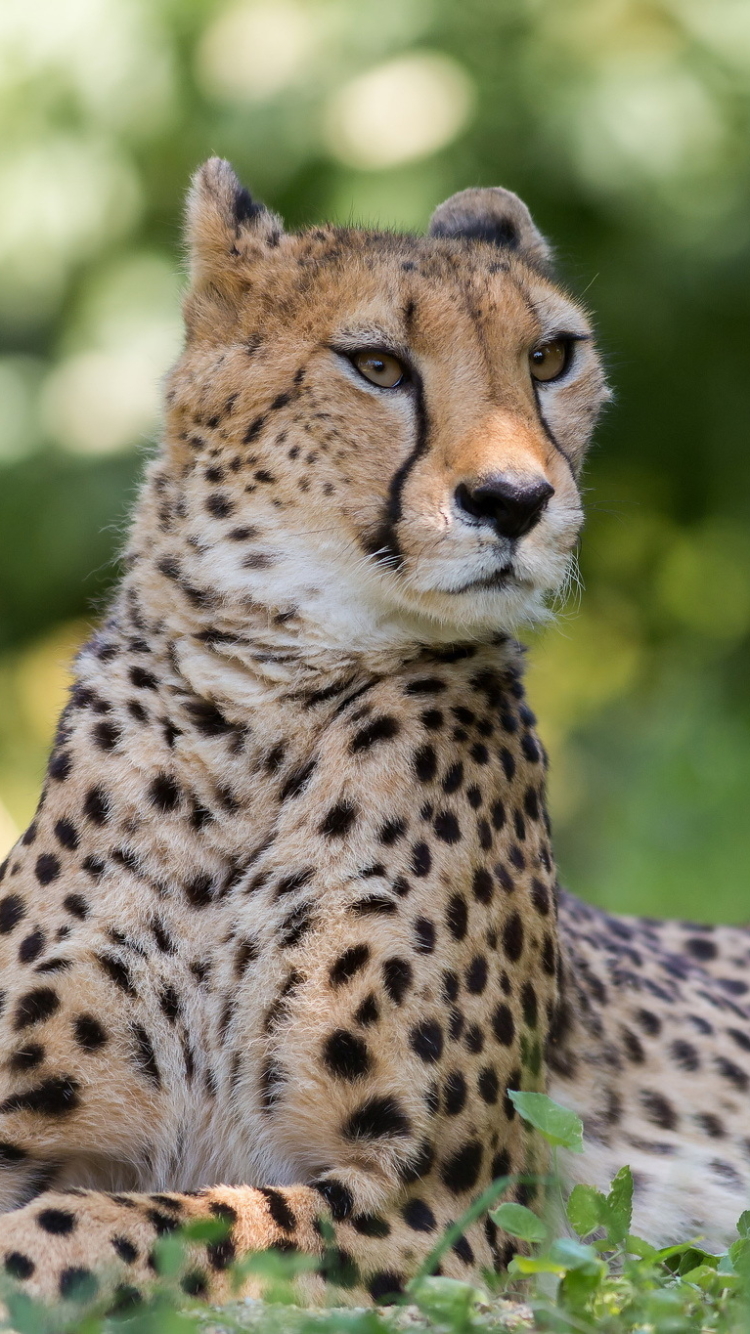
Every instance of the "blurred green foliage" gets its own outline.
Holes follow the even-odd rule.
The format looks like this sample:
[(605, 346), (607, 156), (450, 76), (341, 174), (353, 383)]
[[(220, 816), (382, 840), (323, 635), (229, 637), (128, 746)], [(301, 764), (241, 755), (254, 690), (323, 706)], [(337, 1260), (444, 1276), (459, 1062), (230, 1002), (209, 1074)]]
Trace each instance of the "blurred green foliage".
[(750, 851), (750, 687), (747, 670), (750, 623), (750, 375), (742, 369), (750, 309), (750, 8), (745, 0), (401, 0), (46, 0), (10, 1), (0, 13), (0, 843), (30, 816), (64, 679), (64, 662), (104, 598), (145, 449), (157, 433), (158, 380), (179, 348), (180, 210), (188, 175), (211, 152), (229, 156), (247, 183), (294, 226), (324, 218), (422, 228), (437, 201), (467, 185), (502, 183), (520, 192), (558, 248), (562, 272), (595, 312), (617, 397), (600, 433), (587, 475), (589, 521), (581, 555), (586, 591), (533, 646), (530, 691), (553, 756), (552, 803), (562, 873), (574, 890), (613, 909), (738, 921), (747, 916)]

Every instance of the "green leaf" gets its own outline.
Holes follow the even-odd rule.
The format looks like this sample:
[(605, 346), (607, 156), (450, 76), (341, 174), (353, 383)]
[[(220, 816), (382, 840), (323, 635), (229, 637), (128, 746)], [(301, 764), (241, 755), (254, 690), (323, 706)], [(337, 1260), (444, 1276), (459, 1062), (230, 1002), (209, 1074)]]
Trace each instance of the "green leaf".
[(744, 1211), (740, 1216), (737, 1225), (737, 1230), (740, 1238), (747, 1238), (750, 1234), (750, 1211)]
[(607, 1212), (604, 1220), (610, 1239), (615, 1246), (623, 1243), (629, 1232), (632, 1217), (633, 1181), (630, 1166), (625, 1166), (618, 1171), (612, 1182), (611, 1189), (606, 1200)]
[(459, 1329), (464, 1326), (476, 1303), (487, 1296), (484, 1292), (465, 1282), (441, 1276), (424, 1277), (411, 1291), (410, 1295), (421, 1311), (435, 1322), (448, 1325), (451, 1329)]
[(537, 1257), (517, 1256), (510, 1261), (507, 1272), (513, 1276), (522, 1276), (547, 1273), (562, 1275), (566, 1273), (566, 1267), (562, 1262), (551, 1259), (549, 1255)]
[(583, 1153), (583, 1127), (580, 1118), (572, 1111), (562, 1106), (543, 1093), (525, 1092), (508, 1090), (508, 1094), (520, 1116), (541, 1132), (551, 1145), (564, 1147), (576, 1153)]
[(528, 1208), (519, 1204), (508, 1202), (502, 1204), (495, 1210), (490, 1213), (491, 1219), (499, 1226), (511, 1235), (530, 1242), (540, 1243), (544, 1241), (547, 1230), (543, 1222)]
[(658, 1251), (652, 1244), (637, 1236), (629, 1233), (625, 1240), (625, 1247), (627, 1252), (642, 1259), (653, 1260), (658, 1259)]
[(607, 1201), (601, 1192), (592, 1187), (579, 1184), (573, 1188), (566, 1205), (567, 1218), (574, 1230), (581, 1236), (586, 1236), (592, 1232), (604, 1222), (607, 1208)]
[(571, 1238), (560, 1238), (554, 1241), (549, 1251), (549, 1258), (555, 1263), (559, 1264), (567, 1271), (575, 1269), (581, 1269), (589, 1273), (601, 1273), (604, 1266), (593, 1247)]
[(733, 1243), (730, 1247), (728, 1253), (735, 1270), (744, 1277), (750, 1277), (750, 1239), (746, 1238), (741, 1238)]

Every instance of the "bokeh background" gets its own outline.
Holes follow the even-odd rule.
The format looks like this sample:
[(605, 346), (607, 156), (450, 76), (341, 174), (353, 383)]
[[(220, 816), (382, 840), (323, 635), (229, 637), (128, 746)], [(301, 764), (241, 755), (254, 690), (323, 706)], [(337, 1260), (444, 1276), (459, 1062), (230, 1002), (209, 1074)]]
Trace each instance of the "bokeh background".
[(230, 157), (250, 187), (296, 226), (326, 218), (422, 229), (435, 203), (464, 186), (502, 183), (520, 192), (558, 248), (562, 272), (595, 314), (616, 392), (587, 473), (589, 519), (581, 554), (585, 590), (533, 644), (530, 689), (552, 757), (552, 806), (563, 878), (581, 895), (616, 910), (740, 921), (750, 917), (750, 679), (750, 440), (750, 5), (744, 0), (174, 0), (6, 0), (0, 7), (0, 855), (32, 814), (71, 654), (99, 613), (116, 573), (115, 557), (140, 470), (158, 432), (159, 379), (179, 348), (180, 206), (190, 172), (211, 152)]

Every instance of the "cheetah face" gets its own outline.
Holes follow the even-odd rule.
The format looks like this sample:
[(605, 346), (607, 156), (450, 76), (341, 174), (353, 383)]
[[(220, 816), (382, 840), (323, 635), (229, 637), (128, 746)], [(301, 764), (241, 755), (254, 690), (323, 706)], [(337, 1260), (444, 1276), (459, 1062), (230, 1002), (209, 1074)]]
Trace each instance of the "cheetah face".
[(551, 277), (548, 248), (521, 201), (505, 190), (466, 190), (436, 210), (427, 238), (330, 228), (286, 235), (279, 221), (242, 189), (227, 164), (213, 160), (197, 176), (191, 201), (192, 286), (186, 302), (187, 346), (169, 386), (169, 435), (183, 467), (184, 499), (197, 565), (226, 598), (242, 596), (278, 608), (292, 605), (327, 621), (338, 636), (365, 634), (364, 625), (429, 640), (465, 635), (485, 637), (535, 618), (569, 573), (582, 518), (577, 476), (606, 388), (586, 314)]

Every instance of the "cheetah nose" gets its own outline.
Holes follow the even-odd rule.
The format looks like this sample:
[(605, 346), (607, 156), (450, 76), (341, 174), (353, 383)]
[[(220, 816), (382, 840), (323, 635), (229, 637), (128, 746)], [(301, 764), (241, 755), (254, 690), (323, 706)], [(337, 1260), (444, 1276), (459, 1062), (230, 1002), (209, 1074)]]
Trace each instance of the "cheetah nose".
[(515, 540), (526, 534), (536, 525), (554, 492), (554, 487), (541, 477), (527, 477), (499, 474), (473, 486), (462, 483), (456, 488), (455, 499), (458, 509), (473, 518), (492, 525), (499, 536)]

